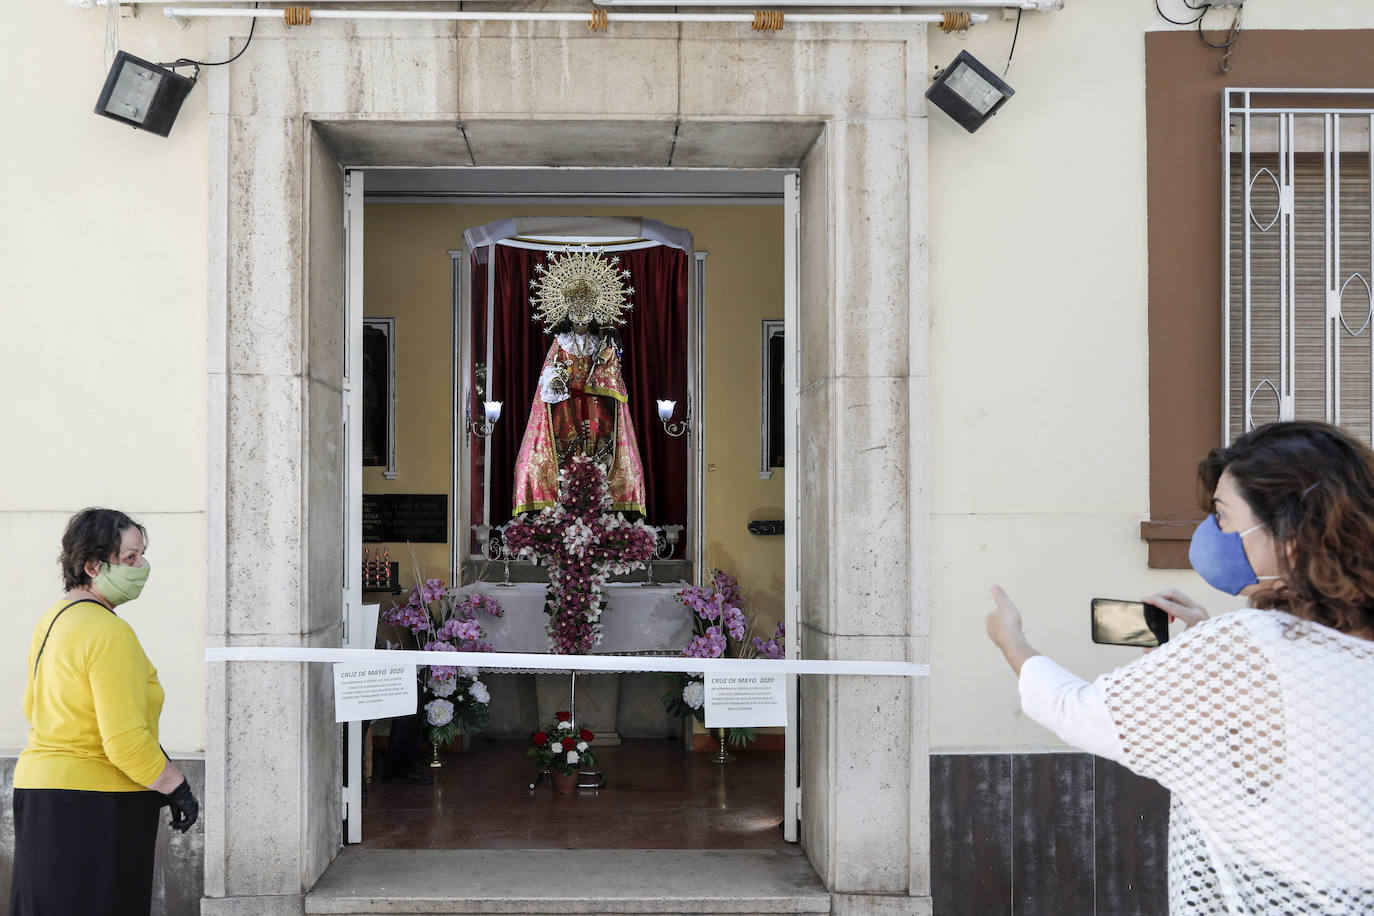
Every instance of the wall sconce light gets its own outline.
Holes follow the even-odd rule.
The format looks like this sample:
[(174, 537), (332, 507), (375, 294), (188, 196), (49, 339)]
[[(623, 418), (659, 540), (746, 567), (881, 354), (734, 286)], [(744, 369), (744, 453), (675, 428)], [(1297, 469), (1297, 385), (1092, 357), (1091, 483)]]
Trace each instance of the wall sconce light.
[(168, 135), (184, 100), (195, 84), (195, 79), (182, 76), (170, 70), (119, 50), (116, 56), (94, 110), (98, 114), (163, 137)]
[(1015, 93), (1012, 88), (966, 51), (960, 51), (948, 67), (942, 70), (926, 93), (926, 98), (971, 133), (981, 127)]
[(691, 427), (691, 409), (689, 400), (686, 416), (682, 422), (673, 424), (669, 423), (675, 411), (676, 400), (657, 399), (658, 413), (666, 434), (673, 437), (682, 437)]
[(480, 437), (488, 437), (492, 434), (495, 425), (501, 415), (503, 403), (499, 401), (484, 401), (484, 422), (479, 426), (471, 415), (471, 409), (468, 407), (466, 420), (468, 428), (473, 435)]

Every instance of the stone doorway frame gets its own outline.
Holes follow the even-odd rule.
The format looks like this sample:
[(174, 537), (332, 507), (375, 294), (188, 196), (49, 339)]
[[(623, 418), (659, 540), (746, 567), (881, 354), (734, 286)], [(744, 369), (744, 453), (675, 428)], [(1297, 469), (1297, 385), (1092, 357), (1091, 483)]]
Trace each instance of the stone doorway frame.
[[(619, 29), (616, 39), (545, 24), (510, 30), (447, 23), (332, 23), (298, 37), (279, 25), (259, 24), (253, 69), (223, 68), (209, 75), (210, 241), (207, 640), (211, 645), (341, 645), (343, 167), (535, 165), (799, 168), (802, 176), (800, 338), (801, 630), (792, 641), (807, 657), (928, 660), (928, 339), (926, 285), (926, 153), (924, 28), (792, 27), (787, 33), (754, 37), (725, 26)], [(340, 736), (329, 712), (332, 690), (326, 666), (239, 662), (207, 668), (205, 912), (292, 913), (342, 845)], [(911, 913), (929, 909), (927, 688), (923, 680), (803, 678), (801, 715), (802, 845), (840, 912)], [(220, 59), (241, 46), (246, 30), (231, 22), (212, 25), (210, 53)]]

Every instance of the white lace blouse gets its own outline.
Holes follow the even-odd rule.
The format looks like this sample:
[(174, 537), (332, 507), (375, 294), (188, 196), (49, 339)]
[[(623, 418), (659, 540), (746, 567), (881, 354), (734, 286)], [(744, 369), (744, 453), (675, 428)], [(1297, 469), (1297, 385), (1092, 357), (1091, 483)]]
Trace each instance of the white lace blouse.
[(1248, 609), (1204, 621), (1152, 653), (1088, 684), (1042, 655), (1025, 661), (1018, 684), (1024, 711), (1068, 743), (1116, 761), (1168, 788), (1172, 793), (1168, 860), (1171, 914), (1374, 914), (1374, 643), (1276, 611)]

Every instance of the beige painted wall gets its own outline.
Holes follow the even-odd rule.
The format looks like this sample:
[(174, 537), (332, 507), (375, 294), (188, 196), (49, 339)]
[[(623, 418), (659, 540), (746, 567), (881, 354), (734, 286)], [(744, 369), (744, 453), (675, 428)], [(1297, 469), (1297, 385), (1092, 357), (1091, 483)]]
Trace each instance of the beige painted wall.
[[(105, 76), (103, 15), (49, 2), (8, 5), (0, 37), (0, 80), (9, 88), (0, 171), (5, 177), (0, 237), (0, 303), (6, 323), (0, 338), (0, 383), (5, 447), (0, 448), (0, 547), (6, 597), (3, 613), (10, 638), (0, 653), (0, 748), (22, 748), (28, 730), (20, 709), (28, 644), (34, 622), (62, 593), (56, 558), (66, 519), (85, 505), (117, 506), (135, 516), (149, 528), (152, 575), (143, 597), (119, 610), (135, 628), (167, 691), (161, 723), (163, 742), (174, 755), (204, 748), (204, 641), (206, 570), (205, 348), (207, 203), (206, 95), (203, 86), (190, 94), (169, 139), (139, 133), (91, 113)], [(200, 24), (183, 32), (150, 7), (136, 20), (123, 20), (121, 46), (153, 61), (206, 54), (206, 29)]]
[[(1127, 650), (1093, 649), (1083, 636), (1087, 599), (1095, 594), (1136, 595), (1172, 583), (1222, 604), (1191, 575), (1147, 572), (1136, 526), (1147, 510), (1143, 32), (1163, 26), (1149, 3), (1072, 0), (1061, 13), (1025, 15), (1009, 79), (1018, 93), (990, 125), (970, 136), (934, 112), (930, 119), (932, 358), (932, 748), (1051, 746), (1053, 739), (1018, 715), (1012, 679), (981, 633), (988, 584), (999, 580), (1021, 601), (1034, 642), (1086, 676), (1130, 659)], [(54, 2), (13, 4), (0, 35), (0, 78), (23, 89), (10, 98), (7, 142), (0, 145), (6, 219), (0, 221), (0, 297), (7, 323), (0, 344), (6, 447), (0, 453), (0, 556), (5, 557), (8, 626), (23, 636), (58, 593), (54, 556), (64, 519), (86, 503), (122, 506), (149, 524), (156, 570), (145, 596), (127, 610), (168, 690), (163, 726), (167, 747), (177, 753), (203, 748), (204, 725), (206, 258), (207, 146), (204, 87), (194, 90), (168, 140), (140, 134), (90, 114), (103, 77), (103, 14)], [(1374, 7), (1363, 0), (1264, 0), (1247, 7), (1246, 28), (1374, 28)], [(207, 54), (204, 24), (180, 30), (151, 6), (122, 23), (121, 46), (151, 60)], [(739, 417), (736, 433), (713, 435), (706, 459), (719, 467), (708, 479), (750, 485), (758, 417)], [(1000, 70), (1013, 24), (994, 19), (959, 38), (931, 30), (930, 61), (943, 64), (963, 47)], [(26, 728), (19, 709), (25, 638), (0, 653), (0, 747), (22, 746)], [(746, 274), (730, 282), (708, 225), (686, 218), (715, 208), (655, 208), (654, 217), (693, 228), (709, 260), (710, 302), (752, 279)], [(447, 292), (446, 252), (462, 229), (455, 223), (425, 285)], [(737, 394), (707, 378), (712, 428)], [(746, 565), (782, 562), (721, 544), (712, 559)], [(748, 505), (780, 506), (780, 479), (759, 490)], [(712, 497), (707, 524), (726, 532), (733, 523), (718, 516), (731, 501)], [(752, 403), (756, 367), (742, 374)], [(236, 67), (253, 67), (252, 49)]]
[[(757, 631), (768, 636), (782, 615), (783, 541), (748, 534), (748, 520), (783, 517), (783, 474), (777, 471), (769, 481), (758, 479), (761, 320), (782, 317), (782, 214), (780, 206), (674, 206), (634, 208), (632, 214), (691, 229), (698, 251), (706, 251), (705, 454), (706, 564), (735, 572), (758, 619)], [(449, 250), (460, 248), (462, 231), (500, 218), (524, 215), (626, 215), (626, 207), (560, 206), (510, 207), (427, 204), (371, 204), (366, 207), (365, 313), (397, 317), (397, 478), (388, 482), (379, 468), (364, 469), (365, 492), (449, 493), (450, 429), (448, 425), (451, 285)], [(444, 576), (448, 563), (448, 545), (421, 545), (415, 551), (430, 574)], [(528, 405), (508, 405), (501, 422), (525, 423)], [(405, 545), (382, 545), (403, 562), (402, 581), (411, 584)]]
[[(1144, 31), (1164, 27), (1151, 3), (1069, 1), (1062, 13), (1024, 15), (1008, 80), (1017, 93), (990, 123), (971, 136), (937, 111), (930, 112), (932, 611), (931, 749), (1059, 747), (1058, 740), (1020, 714), (1014, 679), (983, 633), (989, 585), (1000, 582), (1020, 604), (1031, 643), (1085, 677), (1134, 660), (1134, 650), (1093, 646), (1088, 639), (1088, 601), (1093, 596), (1136, 598), (1168, 585), (1181, 586), (1216, 611), (1238, 605), (1189, 572), (1149, 571), (1137, 528), (1148, 512)], [(1374, 7), (1358, 2), (1311, 4), (1297, 0), (1266, 0), (1246, 6), (1246, 28), (1374, 28)], [(1000, 73), (1012, 39), (1013, 23), (994, 20), (959, 37), (931, 30), (929, 63), (942, 66), (963, 48)], [(1225, 28), (1230, 16), (1218, 11), (1207, 22)], [(1181, 3), (1162, 0), (1181, 19)], [(1247, 53), (1243, 35), (1234, 53)]]

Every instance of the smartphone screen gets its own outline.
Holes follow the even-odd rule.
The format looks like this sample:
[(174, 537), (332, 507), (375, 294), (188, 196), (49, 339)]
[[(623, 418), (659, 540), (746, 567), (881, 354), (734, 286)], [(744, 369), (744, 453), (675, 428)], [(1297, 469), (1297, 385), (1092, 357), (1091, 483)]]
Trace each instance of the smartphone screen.
[(1095, 643), (1112, 645), (1133, 646), (1152, 648), (1168, 641), (1168, 615), (1159, 608), (1136, 601), (1096, 598), (1091, 602), (1092, 620), (1092, 638)]

